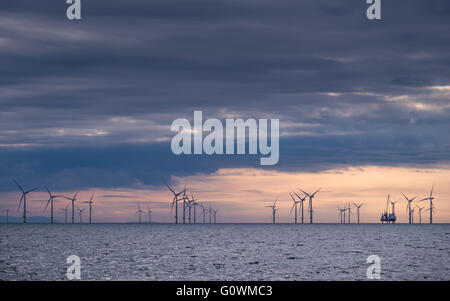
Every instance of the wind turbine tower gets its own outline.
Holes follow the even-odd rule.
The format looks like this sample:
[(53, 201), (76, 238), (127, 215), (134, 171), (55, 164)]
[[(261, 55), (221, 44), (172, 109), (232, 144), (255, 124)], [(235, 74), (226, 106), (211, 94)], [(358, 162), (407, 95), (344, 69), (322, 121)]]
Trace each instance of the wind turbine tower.
[(174, 195), (171, 207), (171, 209), (172, 211), (175, 204), (175, 223), (178, 224), (178, 201), (182, 200), (178, 197), (186, 192), (185, 191), (185, 190), (182, 191), (177, 193), (168, 185), (166, 185), (173, 194)]
[(52, 195), (48, 187), (47, 186), (45, 187), (49, 195), (49, 200), (48, 200), (45, 208), (44, 211), (46, 210), (50, 202), (51, 217), (50, 218), (51, 225), (52, 224), (54, 223), (54, 200), (55, 198), (62, 197), (62, 195)]
[(147, 215), (148, 219), (148, 223), (151, 223), (152, 221), (152, 210), (148, 207)]
[(291, 215), (293, 210), (295, 211), (294, 214), (294, 223), (296, 224), (298, 223), (297, 212), (298, 214), (297, 209), (297, 204), (301, 202), (300, 201), (296, 201), (292, 195), (293, 194), (289, 193), (293, 202), (293, 204), (291, 208), (290, 215)]
[(359, 225), (360, 221), (360, 209), (363, 204), (364, 203), (359, 204), (359, 205), (355, 203), (353, 203), (354, 205), (357, 209), (357, 222)]
[(92, 193), (89, 201), (82, 202), (82, 203), (86, 203), (89, 204), (89, 224), (93, 223), (92, 222), (92, 217), (93, 211), (92, 207), (93, 201), (94, 193)]
[(430, 212), (429, 219), (431, 225), (433, 222), (433, 212), (435, 209), (433, 202), (434, 198), (432, 195), (434, 187), (434, 185), (433, 184), (430, 194), (430, 196), (419, 201), (423, 201), (428, 200), (430, 201), (429, 206), (429, 208), (425, 211), (429, 211)]
[(66, 199), (71, 201), (72, 209), (72, 224), (76, 223), (75, 222), (75, 206), (74, 204), (76, 200), (76, 195), (77, 197), (78, 191), (72, 198), (67, 197), (63, 197), (66, 198)]
[(305, 195), (309, 197), (309, 204), (310, 222), (312, 225), (313, 221), (313, 199), (317, 193), (322, 189), (320, 187), (318, 190), (311, 194), (307, 193), (301, 189), (300, 189)]
[(303, 198), (299, 196), (295, 191), (294, 193), (297, 197), (299, 200), (300, 204), (300, 208), (299, 208), (301, 211), (301, 223), (304, 224), (304, 201), (306, 200), (306, 196), (303, 197)]
[(68, 206), (70, 205), (68, 205), (63, 209), (60, 210), (63, 211), (64, 211), (65, 215), (65, 222), (67, 225), (67, 216)]
[(407, 201), (408, 202), (407, 207), (407, 208), (409, 215), (409, 224), (412, 224), (413, 222), (413, 218), (412, 213), (413, 211), (411, 206), (412, 202), (417, 196), (413, 197), (415, 198), (410, 199), (404, 194), (402, 192), (402, 194)]
[(139, 219), (139, 223), (141, 223), (141, 216), (143, 211), (141, 210), (140, 201), (138, 204), (138, 209), (135, 214), (136, 215), (138, 215)]
[(349, 201), (348, 205), (348, 209), (347, 207), (348, 213), (348, 224), (351, 224), (351, 205)]
[(424, 208), (425, 207), (420, 207), (416, 206), (416, 207), (419, 211), (419, 223), (422, 224), (422, 218), (421, 220), (422, 215), (422, 211)]
[(18, 188), (22, 194), (19, 204), (18, 209), (19, 209), (23, 200), (23, 220), (25, 224), (27, 220), (27, 212), (26, 205), (27, 195), (31, 192), (36, 190), (40, 187), (36, 187), (32, 189), (26, 191), (14, 180), (13, 180)]
[(79, 222), (81, 225), (82, 221), (82, 214), (85, 209), (86, 208), (82, 209), (81, 209), (77, 207), (77, 209), (79, 212)]
[(272, 219), (274, 225), (276, 222), (276, 212), (278, 209), (276, 208), (276, 204), (277, 200), (275, 200), (273, 204), (274, 205), (269, 206), (265, 206), (271, 208), (272, 208)]

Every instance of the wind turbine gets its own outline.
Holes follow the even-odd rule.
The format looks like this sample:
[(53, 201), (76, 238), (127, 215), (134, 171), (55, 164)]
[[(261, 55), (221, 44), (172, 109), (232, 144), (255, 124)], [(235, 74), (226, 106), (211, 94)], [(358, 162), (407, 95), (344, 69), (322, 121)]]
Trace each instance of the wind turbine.
[(297, 224), (297, 204), (301, 202), (300, 201), (296, 201), (292, 195), (293, 194), (289, 193), (293, 202), (293, 204), (291, 208), (290, 215), (291, 215), (293, 210), (295, 211), (294, 216), (294, 223)]
[(340, 222), (341, 224), (345, 223), (345, 218), (344, 216), (346, 209), (342, 209), (338, 206), (339, 213), (340, 217)]
[(422, 216), (422, 209), (423, 211), (424, 207), (418, 207), (416, 204), (416, 207), (419, 211), (419, 223), (422, 224), (421, 218)]
[(63, 198), (67, 198), (65, 199), (70, 200), (72, 205), (72, 223), (75, 223), (75, 207), (74, 202), (76, 201), (76, 197), (78, 193), (77, 191), (74, 196), (72, 198), (66, 197)]
[(391, 200), (392, 210), (392, 214), (395, 215), (395, 205), (398, 201), (398, 200), (394, 202), (392, 201)]
[(212, 209), (210, 204), (209, 209), (209, 224), (211, 224), (211, 219)]
[(275, 200), (273, 204), (274, 205), (269, 206), (265, 206), (271, 208), (272, 208), (272, 216), (273, 224), (277, 223), (276, 222), (276, 212), (278, 209), (276, 208), (276, 204), (277, 200)]
[(49, 195), (49, 200), (48, 200), (46, 205), (44, 211), (46, 210), (50, 202), (51, 217), (50, 220), (51, 220), (51, 224), (55, 223), (54, 222), (54, 200), (55, 198), (64, 197), (61, 195), (52, 195), (48, 187), (46, 185), (45, 187)]
[(305, 192), (304, 190), (300, 189), (305, 195), (309, 197), (309, 206), (310, 218), (310, 222), (312, 225), (313, 221), (313, 199), (317, 193), (322, 189), (320, 187), (318, 190), (311, 194)]
[(6, 209), (6, 222), (8, 225), (9, 221), (9, 209)]
[(77, 207), (77, 209), (79, 212), (79, 222), (81, 225), (82, 221), (82, 215), (83, 211), (87, 208), (81, 209)]
[(173, 194), (174, 195), (171, 207), (171, 211), (173, 211), (174, 204), (175, 206), (175, 222), (177, 225), (178, 221), (178, 201), (180, 201), (179, 196), (183, 194), (184, 194), (186, 189), (182, 191), (177, 193), (168, 185), (166, 185)]
[(147, 210), (148, 208), (147, 215), (148, 219), (148, 223), (151, 223), (152, 221), (152, 210), (148, 207), (150, 206), (148, 206)]
[(93, 209), (92, 207), (94, 194), (93, 192), (91, 195), (91, 197), (89, 201), (85, 201), (81, 203), (85, 203), (89, 204), (89, 224), (93, 223), (92, 222), (92, 217)]
[(186, 193), (186, 185), (185, 188), (183, 192), (183, 198), (182, 196), (183, 204), (183, 224), (185, 224), (186, 220), (186, 208), (188, 208), (190, 209), (189, 197), (188, 196)]
[(348, 205), (348, 209), (347, 207), (348, 213), (348, 224), (351, 224), (351, 205), (349, 201)]
[(206, 214), (208, 210), (203, 206), (200, 204), (198, 205), (201, 206), (202, 210), (201, 215), (203, 215), (203, 224), (207, 223), (206, 222)]
[(214, 216), (214, 224), (216, 224), (216, 215), (219, 209), (212, 209)]
[(138, 213), (139, 217), (139, 223), (141, 223), (141, 215), (143, 211), (141, 210), (140, 201), (138, 204), (138, 209), (135, 214), (136, 216)]
[[(190, 225), (191, 223), (191, 210), (193, 206), (195, 211), (195, 200), (192, 193), (191, 194), (191, 198), (190, 200), (188, 196), (187, 202), (188, 210), (188, 221)], [(195, 218), (194, 219), (195, 221)]]
[(297, 197), (299, 199), (301, 212), (301, 223), (304, 224), (304, 201), (306, 200), (306, 196), (303, 197), (303, 198), (299, 196), (295, 191), (294, 193)]
[(193, 199), (194, 213), (194, 224), (196, 224), (196, 207), (198, 206), (202, 208), (201, 203), (200, 205), (197, 201), (199, 200), (197, 199)]
[(412, 208), (411, 211), (411, 224), (414, 224), (414, 214), (415, 208)]
[(361, 207), (363, 204), (364, 203), (359, 204), (359, 205), (355, 203), (353, 203), (354, 205), (357, 209), (357, 222), (359, 225), (360, 221), (360, 211), (359, 211)]
[(65, 222), (67, 225), (67, 216), (68, 206), (70, 205), (67, 205), (64, 209), (60, 209), (60, 210), (65, 212)]
[(430, 200), (429, 207), (426, 211), (428, 211), (429, 209), (430, 214), (429, 218), (430, 220), (430, 224), (432, 224), (433, 218), (433, 210), (435, 210), (434, 204), (433, 203), (434, 197), (432, 195), (434, 187), (434, 185), (433, 184), (430, 194), (430, 196), (419, 201), (419, 202), (421, 201)]
[(347, 204), (345, 204), (343, 210), (342, 208), (343, 212), (343, 224), (346, 224), (346, 216), (347, 208)]
[(409, 213), (409, 224), (413, 223), (412, 222), (412, 218), (413, 218), (411, 214), (412, 214), (412, 210), (411, 205), (412, 201), (418, 196), (413, 197), (415, 198), (410, 199), (402, 193), (402, 194), (407, 201), (408, 202), (407, 207), (407, 209)]
[(25, 224), (26, 222), (27, 215), (26, 202), (26, 198), (29, 193), (38, 189), (40, 187), (36, 187), (32, 189), (25, 191), (13, 178), (13, 180), (18, 188), (22, 194), (21, 198), (20, 199), (19, 205), (17, 210), (19, 210), (23, 200), (23, 220)]

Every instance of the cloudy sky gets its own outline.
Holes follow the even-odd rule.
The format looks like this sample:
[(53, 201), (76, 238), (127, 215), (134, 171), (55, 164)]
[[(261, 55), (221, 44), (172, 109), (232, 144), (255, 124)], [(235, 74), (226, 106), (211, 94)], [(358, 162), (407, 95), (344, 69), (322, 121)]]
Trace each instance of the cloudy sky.
[[(167, 182), (180, 190), (186, 183), (203, 203), (220, 209), (219, 221), (260, 222), (271, 221), (267, 206), (278, 197), (280, 221), (289, 222), (289, 192), (300, 187), (309, 191), (323, 188), (314, 205), (318, 222), (338, 221), (337, 208), (349, 201), (365, 202), (362, 221), (376, 222), (385, 207), (387, 193), (400, 200), (402, 192), (422, 199), (435, 183), (437, 222), (450, 222), (450, 68), (450, 2), (446, 0), (408, 0), (382, 1), (382, 21), (370, 21), (365, 17), (366, 3), (361, 0), (333, 1), (252, 0), (188, 1), (176, 0), (126, 1), (110, 0), (82, 1), (82, 21), (67, 21), (65, 1), (2, 0), (0, 6), (0, 209), (16, 211), (19, 195), (13, 182), (13, 177), (27, 188), (46, 184), (57, 193), (70, 194), (80, 191), (80, 201), (96, 191), (96, 221), (133, 221), (138, 201), (153, 208), (155, 221), (170, 222), (170, 195), (163, 185)], [(193, 119), (193, 110), (202, 110), (205, 118), (278, 118), (280, 122), (280, 162), (274, 167), (260, 167), (259, 156), (175, 156), (170, 150), (170, 124), (177, 118)], [(41, 191), (30, 196), (31, 215), (42, 215), (43, 202), (48, 197)], [(405, 201), (398, 202), (400, 221), (406, 221)], [(57, 208), (65, 208), (66, 202), (60, 201)]]

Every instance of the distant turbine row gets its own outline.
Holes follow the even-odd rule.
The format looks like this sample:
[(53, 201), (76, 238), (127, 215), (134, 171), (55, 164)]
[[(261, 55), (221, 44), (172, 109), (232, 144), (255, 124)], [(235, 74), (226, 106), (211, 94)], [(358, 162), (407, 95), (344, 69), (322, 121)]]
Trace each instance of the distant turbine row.
[(201, 215), (203, 218), (203, 223), (206, 224), (206, 214), (209, 213), (209, 223), (212, 224), (212, 215), (213, 217), (213, 222), (216, 223), (216, 215), (219, 209), (212, 209), (211, 205), (207, 208), (197, 201), (199, 199), (195, 199), (192, 193), (190, 197), (188, 196), (187, 191), (186, 184), (183, 190), (179, 192), (175, 192), (173, 188), (168, 185), (166, 185), (168, 189), (172, 192), (173, 198), (171, 204), (171, 212), (175, 211), (174, 214), (175, 224), (179, 224), (179, 209), (178, 202), (182, 201), (182, 223), (185, 224), (186, 222), (186, 213), (188, 216), (188, 223), (191, 224), (191, 220), (192, 212), (193, 210), (193, 223), (195, 224), (197, 223), (196, 216), (196, 209), (198, 206), (201, 210)]

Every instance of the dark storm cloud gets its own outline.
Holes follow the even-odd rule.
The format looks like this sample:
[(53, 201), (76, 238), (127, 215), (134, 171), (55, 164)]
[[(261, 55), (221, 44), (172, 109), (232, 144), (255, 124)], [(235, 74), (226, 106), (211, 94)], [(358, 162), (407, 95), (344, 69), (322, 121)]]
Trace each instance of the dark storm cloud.
[(98, 185), (106, 187), (132, 185), (137, 183), (160, 184), (172, 175), (214, 171), (220, 167), (258, 167), (258, 158), (199, 158), (173, 157), (168, 140), (173, 135), (169, 130), (170, 121), (182, 117), (192, 118), (193, 109), (203, 110), (206, 118), (233, 116), (245, 118), (280, 117), (283, 136), (279, 168), (291, 170), (321, 170), (332, 166), (375, 164), (387, 165), (440, 163), (449, 161), (450, 89), (449, 67), (450, 63), (450, 3), (446, 1), (382, 1), (383, 21), (368, 21), (365, 17), (365, 1), (158, 1), (83, 1), (83, 21), (70, 23), (65, 17), (65, 1), (8, 0), (0, 3), (0, 142), (2, 165), (0, 179), (5, 184), (14, 175), (31, 180), (34, 176), (56, 182), (62, 187)]

